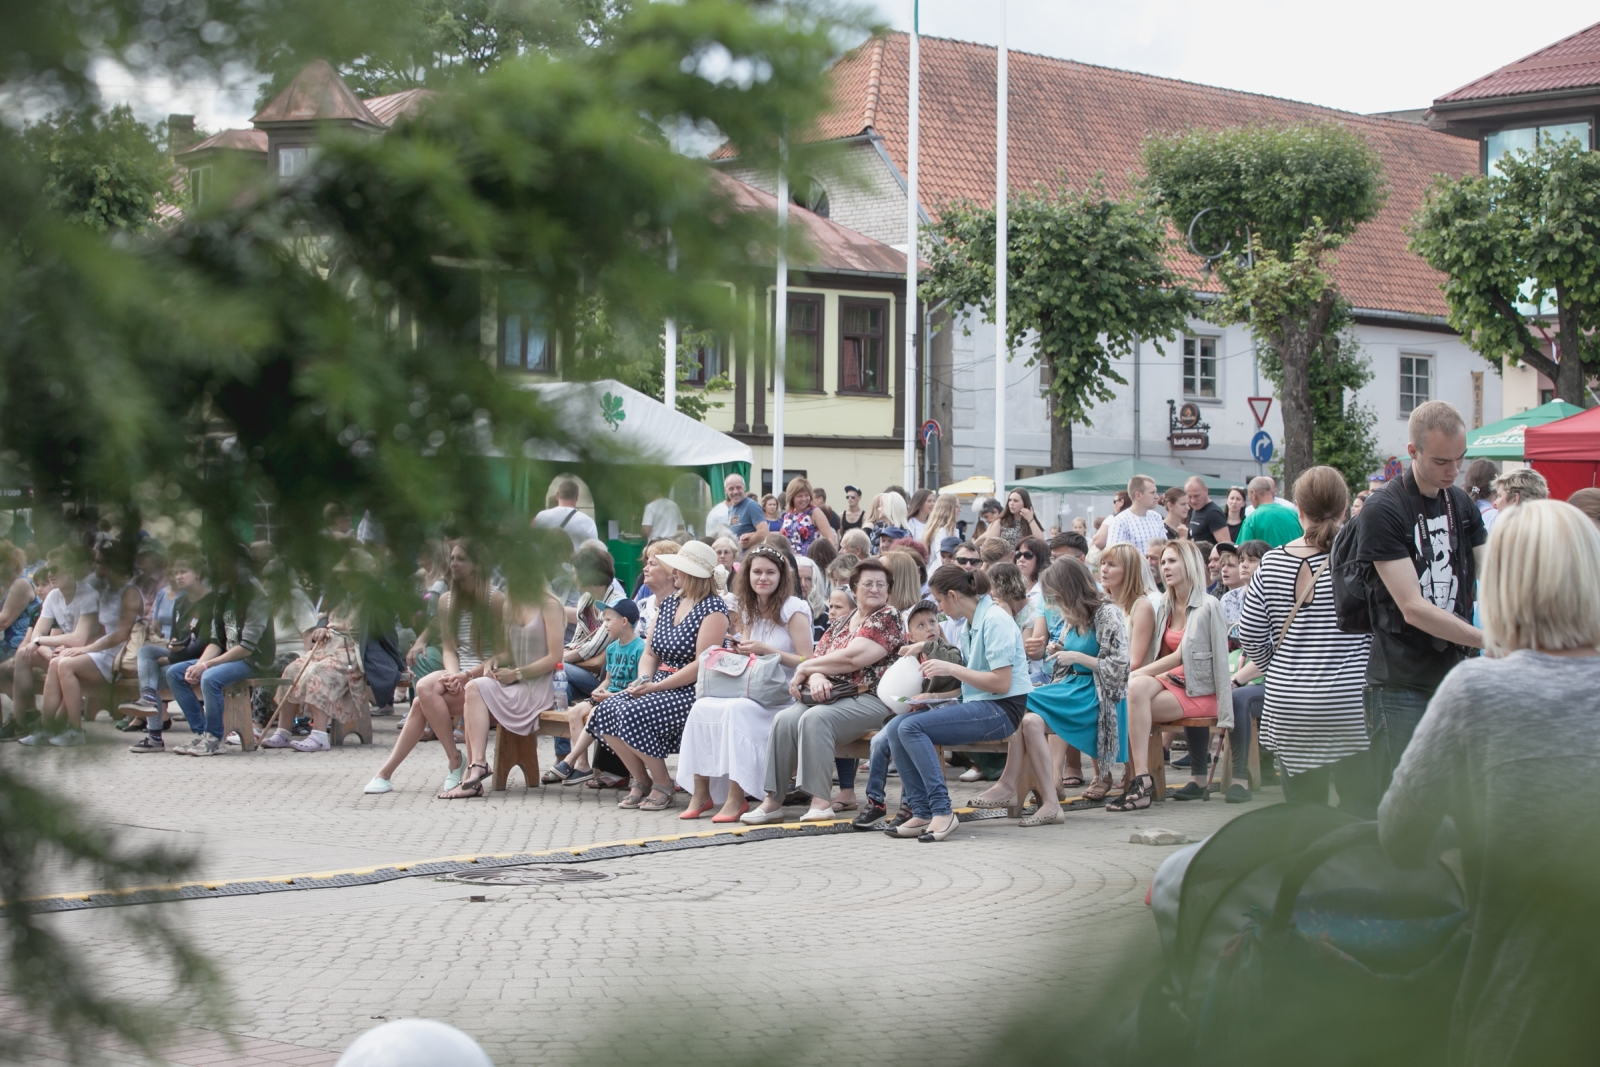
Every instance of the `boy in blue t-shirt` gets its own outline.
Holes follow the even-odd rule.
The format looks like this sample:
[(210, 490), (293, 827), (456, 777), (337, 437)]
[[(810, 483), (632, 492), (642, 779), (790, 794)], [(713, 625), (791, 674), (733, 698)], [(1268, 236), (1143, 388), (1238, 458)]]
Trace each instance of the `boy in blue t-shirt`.
[(639, 665), (646, 643), (636, 634), (640, 610), (632, 599), (622, 599), (605, 608), (602, 619), (611, 641), (606, 650), (605, 672), (589, 699), (572, 705), (567, 714), (572, 751), (551, 770), (564, 785), (577, 785), (596, 777), (589, 758), (595, 740), (585, 729), (595, 704), (625, 689), (636, 680)]

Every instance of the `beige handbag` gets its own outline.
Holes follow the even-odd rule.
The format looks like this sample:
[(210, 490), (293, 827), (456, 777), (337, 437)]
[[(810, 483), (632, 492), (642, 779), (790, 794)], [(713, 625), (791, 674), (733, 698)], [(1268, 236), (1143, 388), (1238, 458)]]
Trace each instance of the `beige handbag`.
[(137, 676), (138, 664), (138, 652), (150, 639), (150, 626), (147, 619), (138, 619), (132, 626), (129, 637), (113, 664), (114, 677)]

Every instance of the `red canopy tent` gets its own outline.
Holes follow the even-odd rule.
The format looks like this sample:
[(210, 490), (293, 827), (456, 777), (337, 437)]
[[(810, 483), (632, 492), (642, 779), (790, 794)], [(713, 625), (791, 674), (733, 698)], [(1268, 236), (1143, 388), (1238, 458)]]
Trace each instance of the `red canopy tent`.
[(1531, 426), (1526, 430), (1524, 453), (1526, 461), (1548, 481), (1552, 498), (1566, 500), (1577, 490), (1600, 485), (1600, 408), (1592, 408), (1579, 414), (1540, 426)]

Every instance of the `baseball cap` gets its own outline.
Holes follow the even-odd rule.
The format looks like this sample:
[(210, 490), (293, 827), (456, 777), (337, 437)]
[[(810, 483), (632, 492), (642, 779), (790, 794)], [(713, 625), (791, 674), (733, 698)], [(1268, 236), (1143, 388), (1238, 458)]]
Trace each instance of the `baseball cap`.
[(630, 625), (637, 625), (640, 617), (639, 609), (635, 601), (631, 599), (624, 598), (606, 606), (606, 610), (613, 611), (628, 621)]
[(940, 554), (949, 553), (953, 554), (956, 549), (963, 543), (963, 538), (952, 535), (942, 539), (940, 543)]

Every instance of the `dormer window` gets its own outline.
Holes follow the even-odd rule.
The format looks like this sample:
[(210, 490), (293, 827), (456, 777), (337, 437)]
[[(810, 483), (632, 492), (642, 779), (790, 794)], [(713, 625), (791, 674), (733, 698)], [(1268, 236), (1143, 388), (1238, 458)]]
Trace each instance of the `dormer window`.
[(188, 172), (188, 189), (191, 203), (195, 206), (203, 205), (211, 183), (212, 167), (208, 165), (190, 168)]
[(293, 178), (306, 171), (315, 157), (315, 149), (310, 146), (298, 146), (294, 147), (280, 147), (278, 151), (278, 177), (283, 178)]

